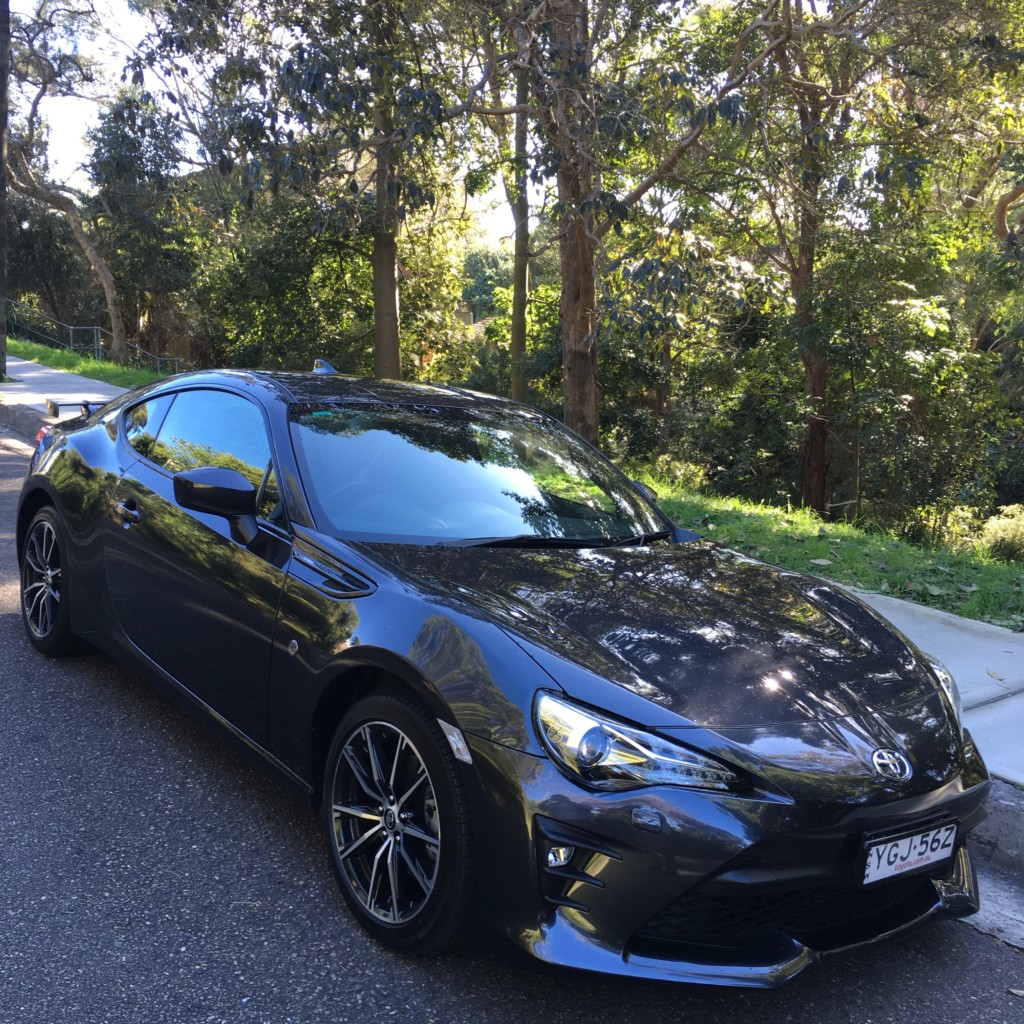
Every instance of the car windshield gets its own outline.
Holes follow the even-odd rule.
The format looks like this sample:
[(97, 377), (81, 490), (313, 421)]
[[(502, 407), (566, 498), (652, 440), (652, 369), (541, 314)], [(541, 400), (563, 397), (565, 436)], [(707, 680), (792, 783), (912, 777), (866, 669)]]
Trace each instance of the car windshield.
[(317, 527), (336, 536), (408, 543), (467, 543), (534, 546), (582, 546), (629, 542), (661, 533), (667, 526), (612, 465), (554, 420), (526, 411), (435, 406), (357, 405), (299, 405), (291, 410), (291, 433)]

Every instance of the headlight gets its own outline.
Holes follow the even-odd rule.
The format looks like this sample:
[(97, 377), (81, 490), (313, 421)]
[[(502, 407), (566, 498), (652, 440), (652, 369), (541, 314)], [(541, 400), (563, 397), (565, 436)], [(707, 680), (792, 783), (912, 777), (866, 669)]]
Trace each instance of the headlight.
[(945, 693), (953, 709), (958, 729), (963, 732), (963, 712), (962, 699), (956, 683), (952, 675), (946, 667), (937, 659), (930, 655), (926, 655), (928, 663)]
[(617, 790), (657, 785), (669, 785), (700, 789), (731, 790), (740, 788), (740, 778), (722, 764), (676, 743), (598, 713), (554, 694), (541, 691), (535, 702), (535, 717), (539, 733), (544, 745), (557, 765), (571, 778), (598, 789)]

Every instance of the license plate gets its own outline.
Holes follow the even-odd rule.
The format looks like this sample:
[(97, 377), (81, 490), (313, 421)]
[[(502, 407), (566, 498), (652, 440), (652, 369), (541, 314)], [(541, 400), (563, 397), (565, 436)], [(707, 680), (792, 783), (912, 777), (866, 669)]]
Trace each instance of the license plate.
[(871, 843), (867, 848), (867, 858), (863, 882), (868, 884), (904, 874), (950, 859), (955, 851), (957, 824), (951, 823), (938, 826), (928, 830)]

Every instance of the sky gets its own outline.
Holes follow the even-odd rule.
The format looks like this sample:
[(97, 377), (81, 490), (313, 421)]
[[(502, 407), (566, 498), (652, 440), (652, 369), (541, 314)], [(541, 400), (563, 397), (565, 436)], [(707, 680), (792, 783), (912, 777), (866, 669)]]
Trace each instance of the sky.
[[(89, 178), (82, 168), (88, 152), (86, 132), (97, 124), (101, 99), (111, 96), (120, 84), (120, 76), (127, 56), (133, 46), (146, 33), (145, 19), (130, 10), (124, 0), (94, 0), (94, 5), (101, 18), (105, 30), (93, 40), (84, 39), (79, 41), (80, 52), (99, 61), (106, 69), (105, 81), (97, 83), (95, 96), (91, 98), (66, 97), (48, 97), (41, 110), (50, 130), (49, 157), (52, 179), (84, 191), (90, 188)], [(36, 5), (28, 0), (11, 0), (11, 14), (29, 15)]]

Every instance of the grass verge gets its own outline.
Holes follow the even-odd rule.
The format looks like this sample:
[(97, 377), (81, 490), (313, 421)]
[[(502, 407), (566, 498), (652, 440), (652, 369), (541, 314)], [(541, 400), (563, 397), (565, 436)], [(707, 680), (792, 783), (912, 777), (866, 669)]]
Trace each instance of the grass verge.
[(829, 578), (843, 584), (906, 599), (964, 616), (1020, 631), (1024, 630), (1024, 563), (1000, 563), (981, 551), (957, 553), (917, 547), (883, 534), (869, 533), (845, 523), (824, 523), (812, 513), (683, 492), (669, 492), (663, 481), (655, 481), (661, 505), (677, 524), (773, 564)]
[(7, 342), (7, 352), (17, 357), (33, 361), (57, 369), (63, 370), (128, 389), (163, 379), (165, 375), (152, 371), (105, 361), (96, 360), (88, 356), (8, 337)]

